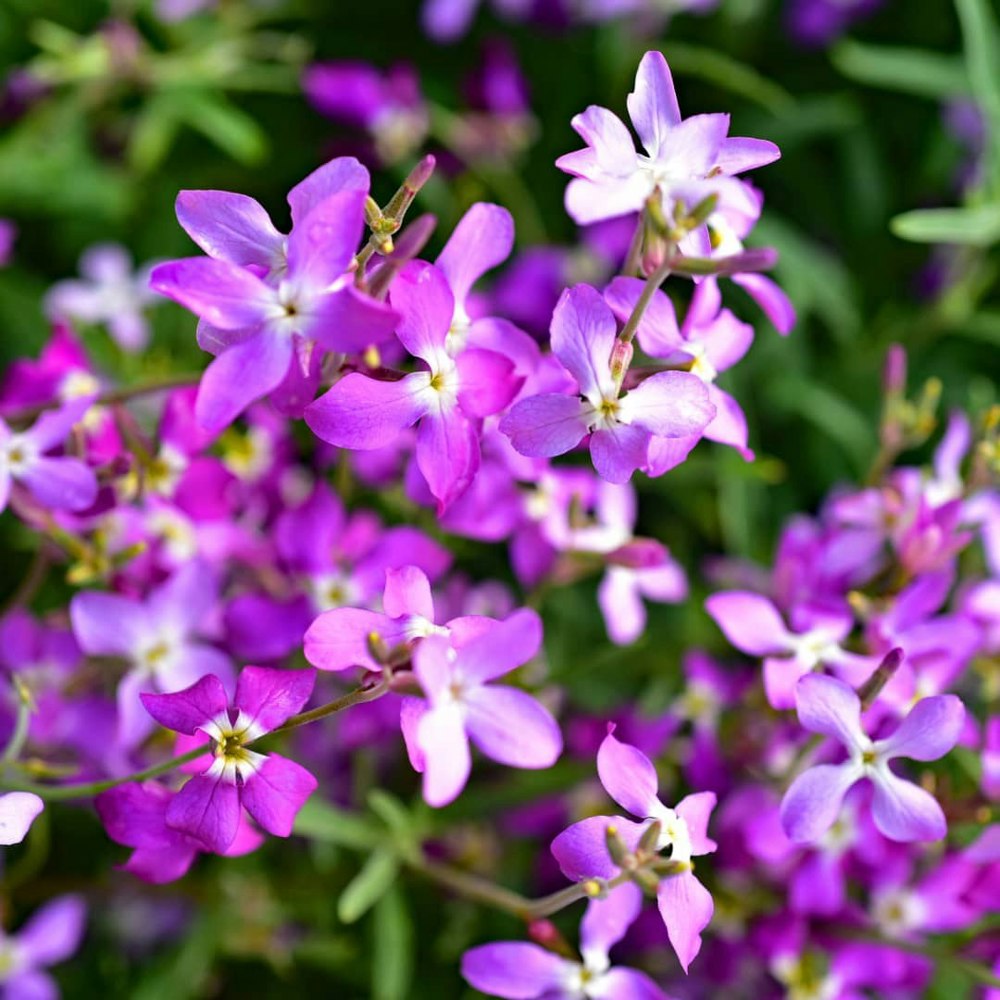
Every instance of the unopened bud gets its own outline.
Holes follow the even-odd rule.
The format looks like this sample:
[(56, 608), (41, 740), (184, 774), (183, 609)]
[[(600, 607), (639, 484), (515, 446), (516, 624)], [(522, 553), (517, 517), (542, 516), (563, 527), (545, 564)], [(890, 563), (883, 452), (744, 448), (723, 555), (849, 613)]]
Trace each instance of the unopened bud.
[(658, 846), (662, 830), (662, 823), (658, 820), (652, 823), (644, 830), (639, 842), (638, 847), (640, 852), (648, 854), (653, 854), (658, 850)]
[(651, 895), (655, 895), (658, 889), (660, 880), (658, 876), (652, 871), (645, 869), (640, 869), (631, 873), (631, 879), (646, 892)]
[(684, 221), (685, 228), (693, 229), (705, 222), (712, 213), (716, 210), (718, 203), (718, 195), (713, 193), (701, 200), (687, 215)]
[(375, 229), (381, 221), (383, 217), (381, 209), (375, 200), (370, 195), (366, 197), (364, 205), (364, 211), (366, 223), (370, 228)]
[(904, 660), (904, 652), (902, 648), (896, 647), (889, 652), (866, 682), (858, 689), (857, 694), (861, 701), (863, 711), (872, 705), (882, 690), (896, 672)]
[(549, 951), (571, 959), (576, 958), (573, 950), (556, 926), (548, 919), (530, 921), (527, 928), (528, 935), (534, 942)]
[(883, 370), (883, 386), (886, 394), (902, 396), (905, 392), (907, 373), (907, 355), (904, 347), (899, 344), (891, 344), (887, 352)]
[(620, 388), (634, 355), (634, 349), (631, 342), (620, 340), (615, 341), (610, 360), (611, 373), (615, 386)]
[(378, 632), (372, 631), (366, 636), (366, 646), (369, 653), (375, 662), (380, 664), (384, 664), (388, 662), (390, 657), (390, 650), (387, 644)]
[(608, 826), (605, 831), (605, 844), (612, 861), (619, 867), (625, 867), (632, 862), (632, 856), (624, 842), (619, 835), (617, 827), (613, 826)]

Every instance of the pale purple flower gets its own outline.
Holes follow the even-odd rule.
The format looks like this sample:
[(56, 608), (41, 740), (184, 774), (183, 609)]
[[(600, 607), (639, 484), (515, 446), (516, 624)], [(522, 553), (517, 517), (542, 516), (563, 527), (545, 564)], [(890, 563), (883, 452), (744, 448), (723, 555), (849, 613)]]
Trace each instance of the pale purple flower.
[(46, 313), (53, 320), (61, 319), (91, 324), (105, 324), (113, 340), (125, 351), (132, 353), (141, 352), (148, 345), (150, 330), (144, 311), (161, 300), (149, 287), (149, 277), (154, 265), (148, 264), (136, 270), (127, 249), (117, 244), (100, 244), (90, 247), (81, 258), (79, 264), (81, 279), (71, 279), (58, 282), (47, 293), (44, 303)]
[(151, 732), (152, 725), (140, 701), (140, 693), (149, 690), (178, 691), (189, 686), (207, 674), (216, 674), (231, 682), (234, 673), (229, 657), (220, 650), (194, 638), (215, 607), (218, 597), (218, 587), (210, 567), (197, 559), (181, 568), (140, 602), (118, 594), (88, 591), (76, 594), (70, 603), (70, 616), (76, 638), (83, 650), (90, 655), (124, 657), (129, 669), (118, 685), (119, 740), (124, 748), (132, 748)]
[(407, 427), (417, 424), (416, 464), (437, 501), (440, 514), (468, 488), (480, 464), (480, 419), (504, 408), (520, 387), (521, 380), (515, 377), (513, 363), (495, 351), (469, 347), (453, 357), (446, 347), (456, 310), (456, 299), (441, 269), (417, 260), (406, 267), (392, 286), (392, 302), (403, 317), (396, 334), (408, 351), (426, 364), (426, 369), (393, 381), (382, 381), (357, 372), (346, 375), (305, 410), (306, 422), (321, 439), (341, 447), (368, 450), (389, 446)]
[(590, 900), (580, 928), (580, 961), (569, 959), (532, 943), (515, 941), (497, 942), (476, 947), (465, 952), (462, 959), (462, 975), (472, 986), (488, 995), (515, 1000), (665, 1000), (667, 995), (644, 973), (612, 964), (608, 953), (620, 941), (641, 911), (642, 895), (637, 886), (626, 883), (612, 891), (607, 898)]
[(742, 217), (758, 210), (752, 190), (732, 176), (772, 162), (781, 155), (774, 144), (764, 140), (728, 137), (729, 115), (703, 113), (682, 121), (669, 68), (661, 52), (647, 52), (639, 64), (634, 91), (628, 97), (629, 114), (646, 152), (637, 153), (627, 127), (610, 110), (594, 105), (572, 119), (572, 126), (586, 142), (587, 148), (561, 156), (556, 165), (574, 177), (566, 191), (566, 209), (576, 222), (585, 224), (642, 210), (646, 199), (656, 191), (662, 196), (665, 216), (672, 218), (676, 201), (688, 211), (713, 194), (718, 200), (718, 212)]
[(55, 980), (44, 970), (71, 957), (78, 948), (85, 929), (86, 909), (82, 898), (74, 894), (56, 898), (36, 911), (24, 926), (15, 934), (8, 936), (0, 932), (0, 995), (6, 1000), (55, 1000), (60, 994)]
[(457, 617), (443, 624), (438, 624), (429, 580), (424, 572), (415, 565), (386, 569), (382, 612), (350, 607), (335, 608), (324, 612), (313, 621), (303, 639), (305, 657), (313, 665), (322, 670), (342, 670), (360, 666), (377, 672), (383, 666), (372, 657), (369, 640), (374, 636), (390, 650), (401, 645), (410, 645), (431, 635), (444, 636), (456, 646), (487, 631), (498, 623), (493, 619), (478, 615)]
[(142, 694), (143, 703), (154, 719), (167, 728), (191, 736), (207, 737), (213, 742), (207, 770), (189, 779), (165, 809), (166, 826), (200, 840), (208, 849), (223, 854), (234, 844), (240, 829), (242, 808), (266, 831), (278, 837), (290, 836), (296, 814), (317, 786), (315, 778), (300, 765), (276, 753), (260, 754), (246, 745), (279, 727), (304, 707), (312, 693), (316, 673), (311, 670), (281, 670), (249, 666), (242, 669), (231, 708), (220, 678), (210, 674), (185, 690), (172, 694)]
[(611, 361), (618, 330), (612, 311), (598, 292), (588, 285), (578, 285), (563, 294), (552, 318), (551, 339), (553, 353), (576, 381), (580, 394), (546, 393), (521, 399), (501, 420), (500, 427), (520, 453), (532, 457), (552, 457), (571, 450), (590, 433), (590, 451), (597, 473), (614, 484), (627, 482), (636, 469), (647, 467), (651, 441), (662, 438), (679, 438), (701, 433), (716, 415), (704, 384), (697, 376), (682, 372), (658, 372), (623, 395), (612, 374)]
[(467, 781), (471, 769), (470, 738), (487, 757), (508, 766), (532, 769), (550, 768), (562, 751), (562, 740), (558, 725), (547, 709), (525, 691), (489, 683), (532, 659), (541, 647), (542, 625), (536, 613), (526, 609), (517, 612), (457, 649), (444, 636), (428, 635), (417, 646), (413, 655), (413, 671), (428, 701), (411, 700), (405, 704), (402, 721), (411, 761), (423, 775), (424, 798), (431, 806), (443, 806), (457, 798)]
[(13, 249), (17, 234), (17, 228), (9, 219), (0, 219), (0, 268), (5, 267), (10, 261), (13, 253)]
[(38, 796), (32, 793), (14, 791), (0, 795), (0, 845), (7, 846), (20, 843), (25, 837), (34, 821), (44, 808), (44, 801)]
[(853, 620), (849, 610), (804, 606), (796, 609), (797, 631), (789, 629), (772, 601), (761, 595), (745, 591), (726, 591), (711, 595), (705, 602), (705, 607), (732, 645), (748, 655), (764, 657), (763, 673), (765, 690), (770, 704), (776, 708), (790, 708), (795, 704), (796, 684), (801, 677), (820, 666), (830, 666), (859, 684), (877, 665), (877, 658), (863, 656), (843, 649), (841, 644), (852, 631)]
[(708, 820), (716, 802), (715, 793), (703, 792), (685, 796), (674, 809), (663, 805), (657, 794), (658, 779), (654, 765), (639, 749), (614, 738), (612, 724), (598, 751), (597, 765), (601, 782), (608, 794), (624, 809), (644, 820), (640, 824), (620, 817), (597, 816), (578, 822), (559, 835), (552, 843), (552, 851), (564, 874), (574, 880), (615, 877), (619, 872), (606, 847), (607, 828), (612, 827), (629, 849), (635, 850), (642, 835), (653, 821), (661, 824), (656, 850), (663, 851), (670, 847), (670, 860), (686, 867), (684, 871), (664, 877), (657, 888), (657, 902), (672, 946), (685, 972), (700, 950), (701, 932), (711, 920), (714, 907), (711, 895), (693, 873), (693, 857), (715, 852), (717, 844), (707, 836)]
[(82, 460), (68, 456), (51, 457), (47, 453), (63, 445), (75, 426), (83, 419), (93, 400), (92, 395), (74, 399), (41, 415), (30, 429), (16, 433), (0, 418), (0, 511), (6, 509), (14, 483), (22, 486), (42, 505), (51, 509), (79, 511), (90, 507), (96, 499), (98, 486), (95, 474)]
[(818, 839), (837, 819), (846, 791), (866, 777), (874, 788), (872, 811), (875, 825), (884, 836), (894, 841), (935, 840), (944, 837), (947, 831), (945, 816), (935, 799), (924, 789), (895, 775), (887, 765), (898, 756), (923, 761), (935, 760), (948, 752), (957, 742), (966, 715), (961, 701), (952, 694), (920, 699), (891, 736), (874, 741), (861, 729), (861, 701), (852, 688), (833, 677), (812, 675), (801, 678), (796, 687), (796, 705), (800, 723), (809, 731), (833, 737), (847, 749), (850, 758), (840, 765), (823, 764), (807, 769), (794, 780), (781, 803), (781, 820), (787, 836), (796, 843), (809, 843)]
[(247, 196), (219, 191), (182, 191), (177, 200), (177, 215), (182, 226), (210, 257), (182, 259), (159, 265), (152, 274), (151, 287), (194, 311), (204, 322), (199, 328), (199, 345), (218, 355), (205, 372), (199, 390), (196, 411), (200, 423), (213, 432), (228, 426), (252, 401), (275, 392), (291, 412), (299, 412), (314, 392), (319, 375), (319, 348), (342, 354), (359, 351), (388, 337), (398, 317), (391, 309), (358, 291), (348, 270), (364, 229), (363, 207), (368, 187), (368, 172), (353, 158), (340, 158), (321, 167), (288, 193), (294, 227), (287, 237), (276, 230), (261, 205)]

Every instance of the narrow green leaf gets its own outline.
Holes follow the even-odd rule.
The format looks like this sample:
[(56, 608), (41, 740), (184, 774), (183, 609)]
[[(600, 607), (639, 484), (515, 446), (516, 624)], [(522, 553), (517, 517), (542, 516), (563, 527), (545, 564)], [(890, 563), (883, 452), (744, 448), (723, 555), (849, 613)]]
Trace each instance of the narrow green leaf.
[(405, 905), (404, 895), (398, 886), (393, 886), (380, 899), (374, 910), (372, 960), (372, 1000), (404, 1000), (411, 995), (411, 984), (414, 961), (414, 929)]
[(397, 798), (384, 790), (375, 788), (370, 791), (367, 798), (368, 804), (374, 813), (379, 816), (394, 833), (408, 835), (412, 830), (414, 824), (413, 817), (402, 802)]
[(178, 114), (189, 126), (198, 131), (234, 159), (244, 164), (251, 165), (257, 164), (265, 158), (268, 148), (267, 136), (255, 119), (231, 103), (220, 94), (191, 89), (176, 92), (170, 96)]
[(988, 160), (988, 175), (992, 180), (993, 195), (1000, 198), (1000, 28), (990, 4), (987, 0), (954, 0), (962, 29), (966, 63), (973, 94), (987, 121), (987, 140), (985, 144)]
[(340, 920), (345, 923), (355, 922), (375, 904), (390, 888), (399, 871), (399, 863), (395, 855), (385, 850), (376, 850), (368, 858), (358, 873), (345, 889), (338, 900), (337, 910)]
[(1000, 204), (989, 204), (963, 208), (914, 210), (894, 217), (890, 222), (891, 231), (900, 238), (915, 242), (928, 243), (949, 243), (987, 247), (1000, 241)]
[(320, 799), (313, 797), (305, 803), (295, 820), (294, 831), (297, 835), (358, 850), (368, 851), (378, 842), (381, 831), (372, 823), (359, 816), (340, 809)]
[(831, 58), (836, 68), (847, 77), (863, 84), (934, 99), (970, 95), (969, 75), (961, 58), (919, 49), (869, 45), (845, 39), (833, 48)]

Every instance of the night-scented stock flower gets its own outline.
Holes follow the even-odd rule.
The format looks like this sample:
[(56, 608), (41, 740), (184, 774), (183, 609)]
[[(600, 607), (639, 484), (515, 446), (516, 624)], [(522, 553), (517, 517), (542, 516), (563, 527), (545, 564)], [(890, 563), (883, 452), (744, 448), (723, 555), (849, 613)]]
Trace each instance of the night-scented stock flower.
[(48, 1000), (59, 996), (59, 989), (46, 969), (71, 957), (76, 951), (84, 934), (86, 918), (86, 907), (82, 897), (75, 895), (59, 896), (36, 911), (24, 926), (15, 934), (8, 936), (0, 931), (0, 995), (6, 1000)]
[(278, 837), (289, 837), (296, 814), (317, 785), (315, 778), (300, 765), (276, 753), (262, 754), (250, 749), (248, 744), (277, 728), (302, 709), (311, 696), (315, 678), (313, 670), (289, 671), (249, 666), (241, 670), (231, 708), (222, 682), (214, 675), (204, 676), (189, 688), (173, 694), (142, 694), (142, 702), (155, 720), (168, 729), (212, 741), (208, 769), (190, 779), (166, 807), (166, 825), (195, 838), (211, 850), (223, 854), (234, 844), (240, 829), (242, 808), (266, 831)]
[(452, 358), (445, 345), (455, 317), (455, 298), (442, 272), (433, 265), (415, 261), (400, 274), (393, 286), (391, 301), (402, 317), (396, 333), (405, 348), (427, 368), (393, 380), (380, 380), (358, 372), (349, 373), (306, 409), (305, 421), (321, 440), (349, 449), (378, 449), (391, 443), (406, 428), (418, 423), (416, 462), (442, 513), (470, 484), (480, 463), (480, 419), (503, 409), (521, 386), (510, 360), (494, 351), (468, 347)]
[(607, 898), (590, 900), (580, 926), (580, 960), (570, 959), (530, 942), (504, 941), (478, 946), (465, 952), (462, 959), (462, 975), (472, 986), (488, 995), (515, 1000), (665, 1000), (667, 996), (648, 975), (633, 969), (611, 965), (609, 952), (622, 938), (641, 912), (642, 896), (637, 886), (626, 883), (611, 891)]
[(14, 431), (0, 418), (0, 511), (4, 510), (10, 501), (12, 486), (21, 486), (41, 504), (52, 509), (78, 511), (90, 507), (96, 499), (98, 487), (97, 478), (86, 462), (69, 455), (51, 456), (50, 452), (64, 444), (75, 426), (83, 419), (93, 400), (92, 395), (75, 399), (42, 414), (28, 430)]
[(546, 393), (523, 398), (501, 419), (500, 428), (520, 453), (530, 457), (552, 457), (572, 450), (587, 434), (594, 467), (602, 478), (614, 483), (626, 483), (636, 469), (647, 467), (651, 442), (661, 438), (685, 438), (702, 433), (716, 414), (702, 379), (685, 372), (657, 372), (623, 394), (619, 373), (613, 372), (613, 353), (619, 344), (614, 314), (598, 292), (586, 284), (565, 291), (553, 315), (551, 337), (552, 351), (577, 384), (578, 394)]
[[(701, 792), (685, 796), (674, 809), (663, 805), (658, 796), (658, 780), (654, 764), (637, 748), (616, 739), (613, 724), (610, 728), (598, 751), (597, 764), (602, 785), (615, 802), (642, 821), (636, 822), (619, 817), (596, 816), (580, 821), (561, 833), (552, 843), (552, 851), (564, 874), (572, 880), (610, 879), (625, 873), (635, 873), (644, 885), (654, 886), (658, 904), (671, 944), (685, 972), (701, 948), (701, 931), (710, 923), (714, 907), (711, 895), (694, 874), (693, 857), (715, 852), (717, 844), (707, 836), (708, 820), (717, 800), (713, 792)], [(669, 848), (668, 862), (664, 867), (658, 855)]]
[(159, 265), (152, 273), (151, 287), (190, 309), (209, 325), (199, 332), (202, 346), (218, 355), (201, 379), (196, 411), (202, 425), (213, 432), (224, 429), (253, 401), (284, 387), (294, 399), (298, 382), (318, 379), (318, 347), (337, 353), (359, 352), (390, 335), (397, 317), (391, 309), (359, 292), (349, 269), (362, 235), (368, 176), (356, 161), (330, 163), (289, 192), (294, 225), (286, 238), (274, 228), (263, 209), (251, 198), (226, 192), (182, 192), (178, 199), (178, 218), (195, 240), (212, 255), (207, 258), (188, 258)]
[(413, 671), (427, 701), (409, 700), (404, 707), (402, 721), (412, 764), (423, 773), (424, 798), (431, 806), (443, 806), (456, 799), (466, 785), (471, 769), (470, 740), (488, 757), (507, 766), (534, 769), (549, 768), (562, 752), (562, 739), (556, 719), (535, 698), (514, 687), (489, 684), (532, 659), (540, 649), (543, 625), (535, 612), (523, 609), (456, 649), (444, 636), (431, 635), (420, 641), (413, 653)]
[(782, 825), (790, 839), (803, 844), (817, 840), (837, 819), (846, 792), (857, 782), (867, 777), (873, 787), (872, 814), (877, 829), (889, 839), (902, 842), (940, 839), (948, 831), (944, 814), (933, 795), (917, 785), (895, 775), (887, 765), (899, 756), (921, 761), (935, 760), (950, 751), (959, 738), (965, 715), (963, 704), (955, 695), (940, 695), (919, 700), (896, 730), (886, 738), (873, 740), (861, 728), (861, 700), (853, 689), (836, 678), (818, 675), (804, 676), (795, 687), (796, 705), (800, 723), (809, 731), (834, 738), (848, 751), (849, 759), (841, 764), (821, 764), (805, 770), (790, 786), (781, 804)]
[(651, 194), (659, 193), (666, 217), (674, 216), (674, 202), (681, 202), (688, 212), (711, 195), (716, 197), (719, 210), (744, 215), (755, 212), (754, 195), (735, 175), (770, 163), (780, 156), (778, 148), (768, 140), (728, 137), (729, 114), (701, 114), (682, 120), (669, 68), (661, 52), (653, 51), (644, 54), (636, 75), (634, 91), (627, 97), (629, 114), (646, 152), (637, 154), (632, 137), (623, 122), (608, 109), (593, 105), (572, 119), (572, 126), (587, 144), (585, 149), (562, 155), (556, 165), (574, 177), (566, 191), (566, 211), (581, 225), (640, 211)]

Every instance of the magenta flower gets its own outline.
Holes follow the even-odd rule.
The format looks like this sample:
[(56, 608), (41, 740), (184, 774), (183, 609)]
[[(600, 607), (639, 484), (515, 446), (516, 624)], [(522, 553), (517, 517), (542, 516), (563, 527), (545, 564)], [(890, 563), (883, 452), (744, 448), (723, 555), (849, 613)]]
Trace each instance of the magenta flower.
[(514, 1000), (627, 1000), (666, 1000), (666, 994), (644, 973), (628, 968), (611, 966), (609, 954), (638, 916), (642, 905), (641, 891), (634, 884), (625, 884), (612, 891), (607, 898), (590, 900), (580, 928), (581, 960), (576, 962), (529, 942), (508, 941), (486, 944), (466, 951), (462, 959), (462, 975), (475, 988), (489, 995)]
[(17, 237), (17, 227), (8, 219), (0, 218), (0, 268), (7, 266), (11, 259), (15, 242)]
[(570, 451), (589, 433), (593, 464), (601, 477), (613, 483), (626, 483), (637, 468), (647, 467), (650, 442), (660, 438), (677, 438), (700, 434), (716, 415), (704, 384), (697, 376), (682, 372), (660, 372), (649, 377), (623, 396), (611, 373), (611, 357), (616, 343), (617, 329), (614, 314), (597, 291), (583, 283), (565, 291), (553, 315), (551, 331), (552, 352), (578, 383), (579, 396), (550, 392), (522, 399), (501, 419), (500, 428), (519, 453), (531, 457), (551, 457)]
[(798, 776), (787, 791), (781, 805), (781, 822), (790, 840), (807, 844), (820, 838), (837, 820), (845, 794), (856, 783), (866, 777), (874, 787), (872, 813), (876, 828), (889, 839), (902, 842), (941, 839), (947, 832), (945, 816), (935, 799), (925, 790), (895, 775), (887, 764), (898, 756), (923, 761), (935, 760), (947, 753), (957, 742), (965, 717), (963, 704), (955, 695), (939, 695), (920, 700), (890, 737), (872, 741), (861, 727), (861, 701), (852, 688), (833, 677), (812, 675), (800, 679), (795, 692), (799, 721), (807, 730), (836, 738), (847, 750), (850, 758), (842, 764), (813, 766)]
[(207, 430), (219, 431), (233, 421), (250, 403), (282, 387), (291, 401), (299, 400), (302, 380), (318, 379), (314, 347), (351, 354), (389, 336), (397, 318), (392, 310), (359, 292), (348, 270), (364, 228), (363, 208), (368, 186), (368, 173), (355, 159), (342, 157), (315, 171), (288, 194), (294, 228), (286, 238), (276, 230), (262, 207), (248, 196), (218, 191), (183, 191), (177, 198), (177, 219), (210, 258), (188, 258), (159, 265), (152, 274), (151, 287), (193, 311), (206, 323), (199, 328), (200, 346), (218, 355), (202, 378), (195, 412)]
[(44, 801), (38, 796), (32, 793), (15, 791), (0, 795), (0, 845), (5, 846), (21, 843), (24, 839), (34, 821), (44, 808)]
[(90, 655), (124, 657), (130, 667), (118, 686), (119, 740), (124, 748), (133, 748), (151, 732), (152, 725), (140, 702), (140, 693), (154, 688), (161, 691), (180, 691), (209, 674), (219, 675), (231, 684), (233, 670), (229, 657), (218, 649), (195, 639), (196, 632), (217, 605), (218, 591), (213, 574), (205, 563), (195, 560), (183, 567), (140, 602), (117, 594), (87, 591), (76, 594), (70, 603), (70, 616), (76, 638), (83, 650)]
[(465, 787), (471, 768), (470, 739), (489, 758), (511, 767), (542, 769), (551, 767), (562, 751), (562, 738), (557, 723), (548, 710), (528, 694), (515, 688), (488, 684), (530, 660), (538, 653), (542, 638), (541, 622), (536, 613), (524, 608), (457, 649), (443, 636), (431, 635), (421, 641), (413, 653), (413, 669), (428, 702), (407, 701), (402, 720), (412, 764), (423, 773), (423, 796), (431, 806), (443, 806), (454, 800)]
[[(155, 782), (130, 783), (102, 792), (94, 802), (109, 838), (134, 850), (122, 869), (151, 884), (163, 884), (180, 878), (187, 872), (199, 853), (209, 849), (203, 842), (187, 833), (173, 829), (167, 822), (167, 812), (178, 794)], [(245, 815), (240, 813), (237, 835), (222, 854), (230, 857), (251, 853), (263, 842), (264, 837), (252, 828)]]
[(710, 921), (714, 908), (711, 895), (694, 875), (692, 857), (714, 852), (717, 844), (706, 836), (709, 817), (717, 801), (714, 792), (702, 792), (687, 796), (672, 810), (658, 799), (656, 770), (648, 757), (635, 747), (616, 740), (611, 724), (597, 756), (598, 773), (605, 790), (623, 808), (645, 821), (637, 823), (619, 817), (595, 816), (572, 825), (552, 841), (552, 851), (564, 874), (575, 881), (592, 878), (611, 879), (620, 873), (610, 856), (606, 844), (608, 828), (612, 827), (630, 849), (635, 850), (644, 831), (653, 821), (662, 824), (656, 850), (670, 849), (669, 860), (687, 866), (687, 870), (662, 878), (657, 889), (658, 907), (667, 929), (669, 939), (685, 972), (700, 950), (701, 932)]
[(64, 444), (73, 429), (82, 419), (92, 404), (93, 395), (74, 399), (53, 410), (43, 413), (29, 430), (18, 432), (14, 431), (0, 418), (0, 512), (6, 508), (13, 484), (20, 484), (43, 506), (54, 509), (77, 511), (90, 507), (96, 500), (98, 485), (94, 472), (81, 460), (67, 456), (51, 457), (47, 453)]
[(82, 898), (73, 894), (56, 898), (39, 909), (17, 933), (8, 937), (0, 931), (0, 994), (7, 1000), (52, 1000), (60, 995), (58, 985), (44, 969), (70, 958), (78, 948), (85, 929), (86, 909)]
[(570, 122), (588, 147), (559, 157), (557, 166), (574, 177), (566, 191), (566, 210), (577, 223), (586, 224), (642, 210), (646, 199), (656, 191), (662, 196), (666, 217), (674, 216), (674, 202), (681, 202), (687, 211), (711, 195), (718, 197), (718, 211), (743, 216), (757, 211), (753, 190), (733, 176), (774, 161), (781, 154), (773, 143), (759, 139), (727, 137), (730, 117), (726, 114), (701, 114), (682, 121), (669, 68), (661, 52), (653, 51), (644, 54), (637, 72), (634, 91), (628, 97), (629, 114), (647, 153), (637, 153), (631, 136), (622, 121), (608, 109), (592, 105)]
[(761, 595), (746, 591), (724, 591), (710, 596), (705, 602), (705, 607), (732, 645), (748, 655), (764, 657), (763, 673), (765, 690), (769, 703), (779, 709), (791, 708), (795, 703), (798, 679), (820, 666), (830, 666), (860, 683), (877, 665), (878, 659), (845, 651), (840, 644), (851, 633), (853, 622), (850, 612), (806, 607), (797, 608), (800, 631), (790, 630), (772, 601)]
[(155, 720), (165, 727), (192, 737), (198, 733), (212, 740), (211, 763), (205, 772), (190, 779), (167, 806), (165, 818), (169, 828), (188, 834), (216, 853), (226, 853), (239, 835), (242, 807), (265, 831), (282, 838), (290, 835), (298, 811), (317, 785), (315, 778), (298, 764), (275, 753), (264, 755), (249, 749), (247, 744), (280, 726), (305, 706), (311, 695), (315, 679), (315, 671), (288, 671), (250, 666), (239, 675), (233, 706), (229, 707), (223, 683), (214, 675), (207, 676), (183, 691), (172, 694), (142, 694), (142, 702)]
[(469, 348), (452, 357), (445, 344), (456, 312), (455, 298), (443, 273), (433, 265), (414, 261), (401, 273), (392, 287), (392, 302), (403, 317), (396, 334), (408, 351), (427, 365), (426, 371), (411, 373), (396, 381), (382, 381), (357, 372), (348, 374), (305, 410), (305, 420), (318, 437), (340, 447), (368, 450), (390, 445), (406, 428), (418, 423), (416, 464), (438, 502), (439, 515), (469, 487), (480, 463), (480, 419), (503, 409), (519, 389), (522, 381), (514, 376), (514, 364), (495, 351)]

